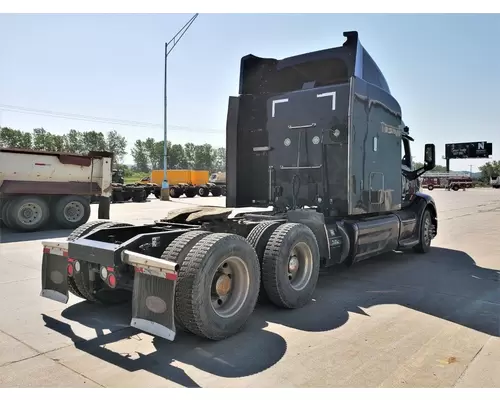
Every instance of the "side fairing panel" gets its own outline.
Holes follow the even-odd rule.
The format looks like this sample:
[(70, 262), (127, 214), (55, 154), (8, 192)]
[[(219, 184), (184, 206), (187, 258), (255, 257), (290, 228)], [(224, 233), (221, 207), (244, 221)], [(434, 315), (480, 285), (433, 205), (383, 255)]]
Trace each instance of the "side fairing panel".
[(402, 120), (400, 107), (396, 100), (387, 92), (358, 78), (352, 78), (351, 109), (351, 120), (349, 140), (350, 144), (349, 155), (349, 200), (349, 215), (399, 210), (401, 207), (402, 190), (401, 185), (401, 131)]

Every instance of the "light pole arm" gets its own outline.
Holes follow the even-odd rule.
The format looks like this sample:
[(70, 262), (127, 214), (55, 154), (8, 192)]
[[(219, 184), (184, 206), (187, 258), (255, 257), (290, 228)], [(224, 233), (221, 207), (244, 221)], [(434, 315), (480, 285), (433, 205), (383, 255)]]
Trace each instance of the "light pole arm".
[(196, 13), (174, 36), (169, 42), (165, 43), (164, 70), (164, 165), (163, 167), (164, 171), (164, 175), (162, 185), (162, 190), (168, 191), (169, 187), (167, 176), (167, 62), (168, 56), (178, 43), (198, 16), (200, 14)]

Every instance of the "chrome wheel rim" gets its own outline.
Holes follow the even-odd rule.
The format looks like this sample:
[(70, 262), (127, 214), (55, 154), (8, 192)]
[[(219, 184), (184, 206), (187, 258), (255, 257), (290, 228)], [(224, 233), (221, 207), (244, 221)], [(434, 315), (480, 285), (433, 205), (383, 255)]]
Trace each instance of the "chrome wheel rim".
[(238, 313), (244, 305), (249, 294), (250, 282), (250, 278), (247, 265), (245, 261), (239, 257), (232, 256), (220, 263), (215, 272), (211, 281), (210, 300), (212, 308), (217, 315), (223, 318), (228, 318), (232, 317)]
[(292, 288), (297, 291), (303, 290), (309, 282), (313, 271), (313, 255), (309, 246), (303, 242), (298, 242), (292, 249), (289, 255), (287, 269), (288, 279)]

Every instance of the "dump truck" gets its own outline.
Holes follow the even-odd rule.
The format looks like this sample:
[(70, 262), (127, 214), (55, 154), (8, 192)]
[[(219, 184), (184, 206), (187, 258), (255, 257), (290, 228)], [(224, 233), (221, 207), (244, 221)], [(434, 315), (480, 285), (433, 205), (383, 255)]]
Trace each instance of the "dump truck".
[[(222, 188), (209, 182), (209, 171), (207, 170), (171, 169), (167, 171), (167, 177), (169, 185), (169, 195), (173, 198), (178, 198), (183, 195), (190, 198), (197, 196), (204, 197), (208, 196), (210, 193), (214, 196), (220, 196), (222, 193)], [(155, 185), (154, 193), (157, 198), (160, 198), (161, 188), (164, 176), (164, 170), (153, 170), (151, 174), (151, 178), (149, 182)]]
[(74, 229), (86, 223), (90, 216), (90, 202), (92, 197), (109, 199), (112, 194), (112, 153), (104, 152), (91, 152), (85, 155), (22, 149), (0, 148), (0, 209), (2, 222), (8, 228), (22, 232), (35, 231), (43, 228), (49, 224), (59, 228)]
[(151, 224), (135, 225), (122, 222), (95, 221), (77, 229), (65, 240), (43, 241), (42, 297), (66, 303), (70, 293), (91, 302), (105, 303), (119, 300), (118, 291), (129, 291), (131, 300), (131, 327), (173, 341), (179, 329), (210, 340), (223, 340), (241, 331), (259, 302), (270, 302), (278, 308), (293, 309), (304, 307), (312, 300), (321, 270), (354, 263), (394, 250), (412, 250), (417, 253), (428, 253), (438, 228), (437, 208), (432, 197), (418, 191), (418, 177), (435, 166), (435, 144), (424, 144), (424, 167), (414, 169), (409, 128), (403, 124), (401, 107), (391, 93), (383, 75), (354, 32), (345, 32), (345, 44), (338, 47), (278, 60), (249, 55), (242, 58), (239, 95), (229, 98), (226, 135), (228, 153), (226, 207), (193, 207), (174, 210)]

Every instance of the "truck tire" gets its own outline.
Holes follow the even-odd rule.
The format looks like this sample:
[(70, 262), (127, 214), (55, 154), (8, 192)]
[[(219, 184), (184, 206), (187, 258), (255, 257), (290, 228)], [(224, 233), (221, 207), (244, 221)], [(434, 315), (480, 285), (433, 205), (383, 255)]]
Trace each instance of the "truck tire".
[(8, 209), (12, 201), (11, 199), (3, 200), (3, 201), (1, 213), (1, 218), (4, 225), (6, 227), (9, 229), (13, 229), (12, 223), (10, 221), (10, 213)]
[(112, 192), (112, 202), (115, 203), (120, 203), (124, 201), (124, 191), (122, 187), (113, 187)]
[[(257, 254), (261, 268), (261, 277), (262, 275), (262, 266), (265, 249), (268, 242), (272, 234), (275, 230), (282, 222), (270, 221), (265, 221), (267, 222), (262, 222), (257, 225), (251, 230), (246, 239), (255, 250)], [(263, 280), (261, 279), (259, 294), (258, 299), (258, 303), (269, 303), (269, 298), (266, 293), (263, 283)]]
[(199, 186), (197, 189), (197, 194), (201, 197), (207, 197), (209, 195), (210, 191), (208, 187), (204, 186)]
[(212, 340), (221, 340), (235, 334), (241, 330), (254, 310), (257, 300), (260, 282), (260, 273), (258, 257), (251, 245), (243, 237), (234, 234), (216, 233), (205, 237), (195, 244), (186, 256), (179, 271), (176, 294), (176, 300), (179, 319), (186, 328), (194, 334)]
[[(161, 258), (181, 265), (188, 253), (195, 244), (204, 237), (210, 234), (212, 232), (196, 230), (194, 231), (187, 232), (179, 236), (171, 242), (162, 254)], [(179, 329), (187, 331), (178, 316), (178, 311), (177, 309), (178, 305), (177, 300), (174, 305), (175, 309), (174, 317), (176, 325)], [(179, 298), (176, 294), (175, 299)]]
[(222, 192), (222, 190), (221, 188), (217, 186), (213, 186), (211, 189), (212, 196), (217, 197), (221, 196)]
[(311, 229), (301, 223), (287, 223), (278, 227), (272, 234), (266, 246), (263, 259), (262, 272), (263, 285), (271, 302), (282, 308), (301, 308), (311, 300), (319, 277), (320, 255), (318, 243)]
[(224, 186), (222, 189), (222, 195), (225, 196), (227, 195), (227, 188)]
[(131, 187), (132, 197), (132, 201), (136, 203), (144, 202), (146, 198), (144, 189), (141, 187), (133, 187), (132, 189)]
[(49, 220), (50, 216), (50, 209), (48, 203), (42, 197), (36, 196), (23, 196), (12, 200), (8, 207), (8, 222), (12, 225), (12, 229), (25, 232), (30, 232), (38, 230), (45, 226)]
[(433, 228), (431, 213), (429, 209), (430, 208), (426, 208), (422, 218), (422, 222), (420, 226), (419, 239), (419, 243), (413, 248), (415, 252), (420, 253), (426, 253), (430, 251), (432, 238)]
[(432, 185), (428, 185), (427, 188), (430, 192), (431, 191), (434, 189), (434, 186)]
[[(67, 241), (74, 241), (86, 235), (92, 231), (96, 229), (101, 225), (108, 223), (110, 222), (106, 220), (99, 220), (95, 221), (91, 221), (81, 226), (76, 229), (68, 236)], [(74, 295), (84, 299), (86, 298), (83, 295), (78, 289), (75, 282), (73, 277), (68, 276), (67, 279), (69, 291)]]
[(452, 190), (454, 191), (458, 191), (460, 188), (461, 187), (457, 184), (453, 184), (455, 185), (452, 185)]
[(90, 217), (91, 210), (89, 201), (85, 197), (73, 195), (63, 197), (56, 202), (53, 207), (53, 217), (59, 228), (66, 229), (74, 229), (86, 223)]
[[(113, 289), (107, 290), (102, 287), (103, 284), (99, 277), (95, 282), (99, 282), (99, 287), (94, 287), (93, 285), (85, 274), (81, 273), (74, 275), (74, 283), (84, 299), (91, 303), (112, 304), (118, 304), (128, 300), (128, 298), (120, 295), (121, 294), (120, 290)], [(93, 230), (115, 227), (133, 226), (131, 224), (105, 221), (105, 223), (97, 226)]]
[[(179, 198), (183, 193), (183, 192), (182, 188), (175, 186), (173, 186), (169, 188), (169, 194), (171, 198)], [(160, 194), (159, 197), (157, 198), (160, 198)]]
[(195, 197), (197, 193), (197, 191), (196, 187), (190, 186), (186, 188), (184, 192), (186, 196), (186, 197), (191, 198)]

